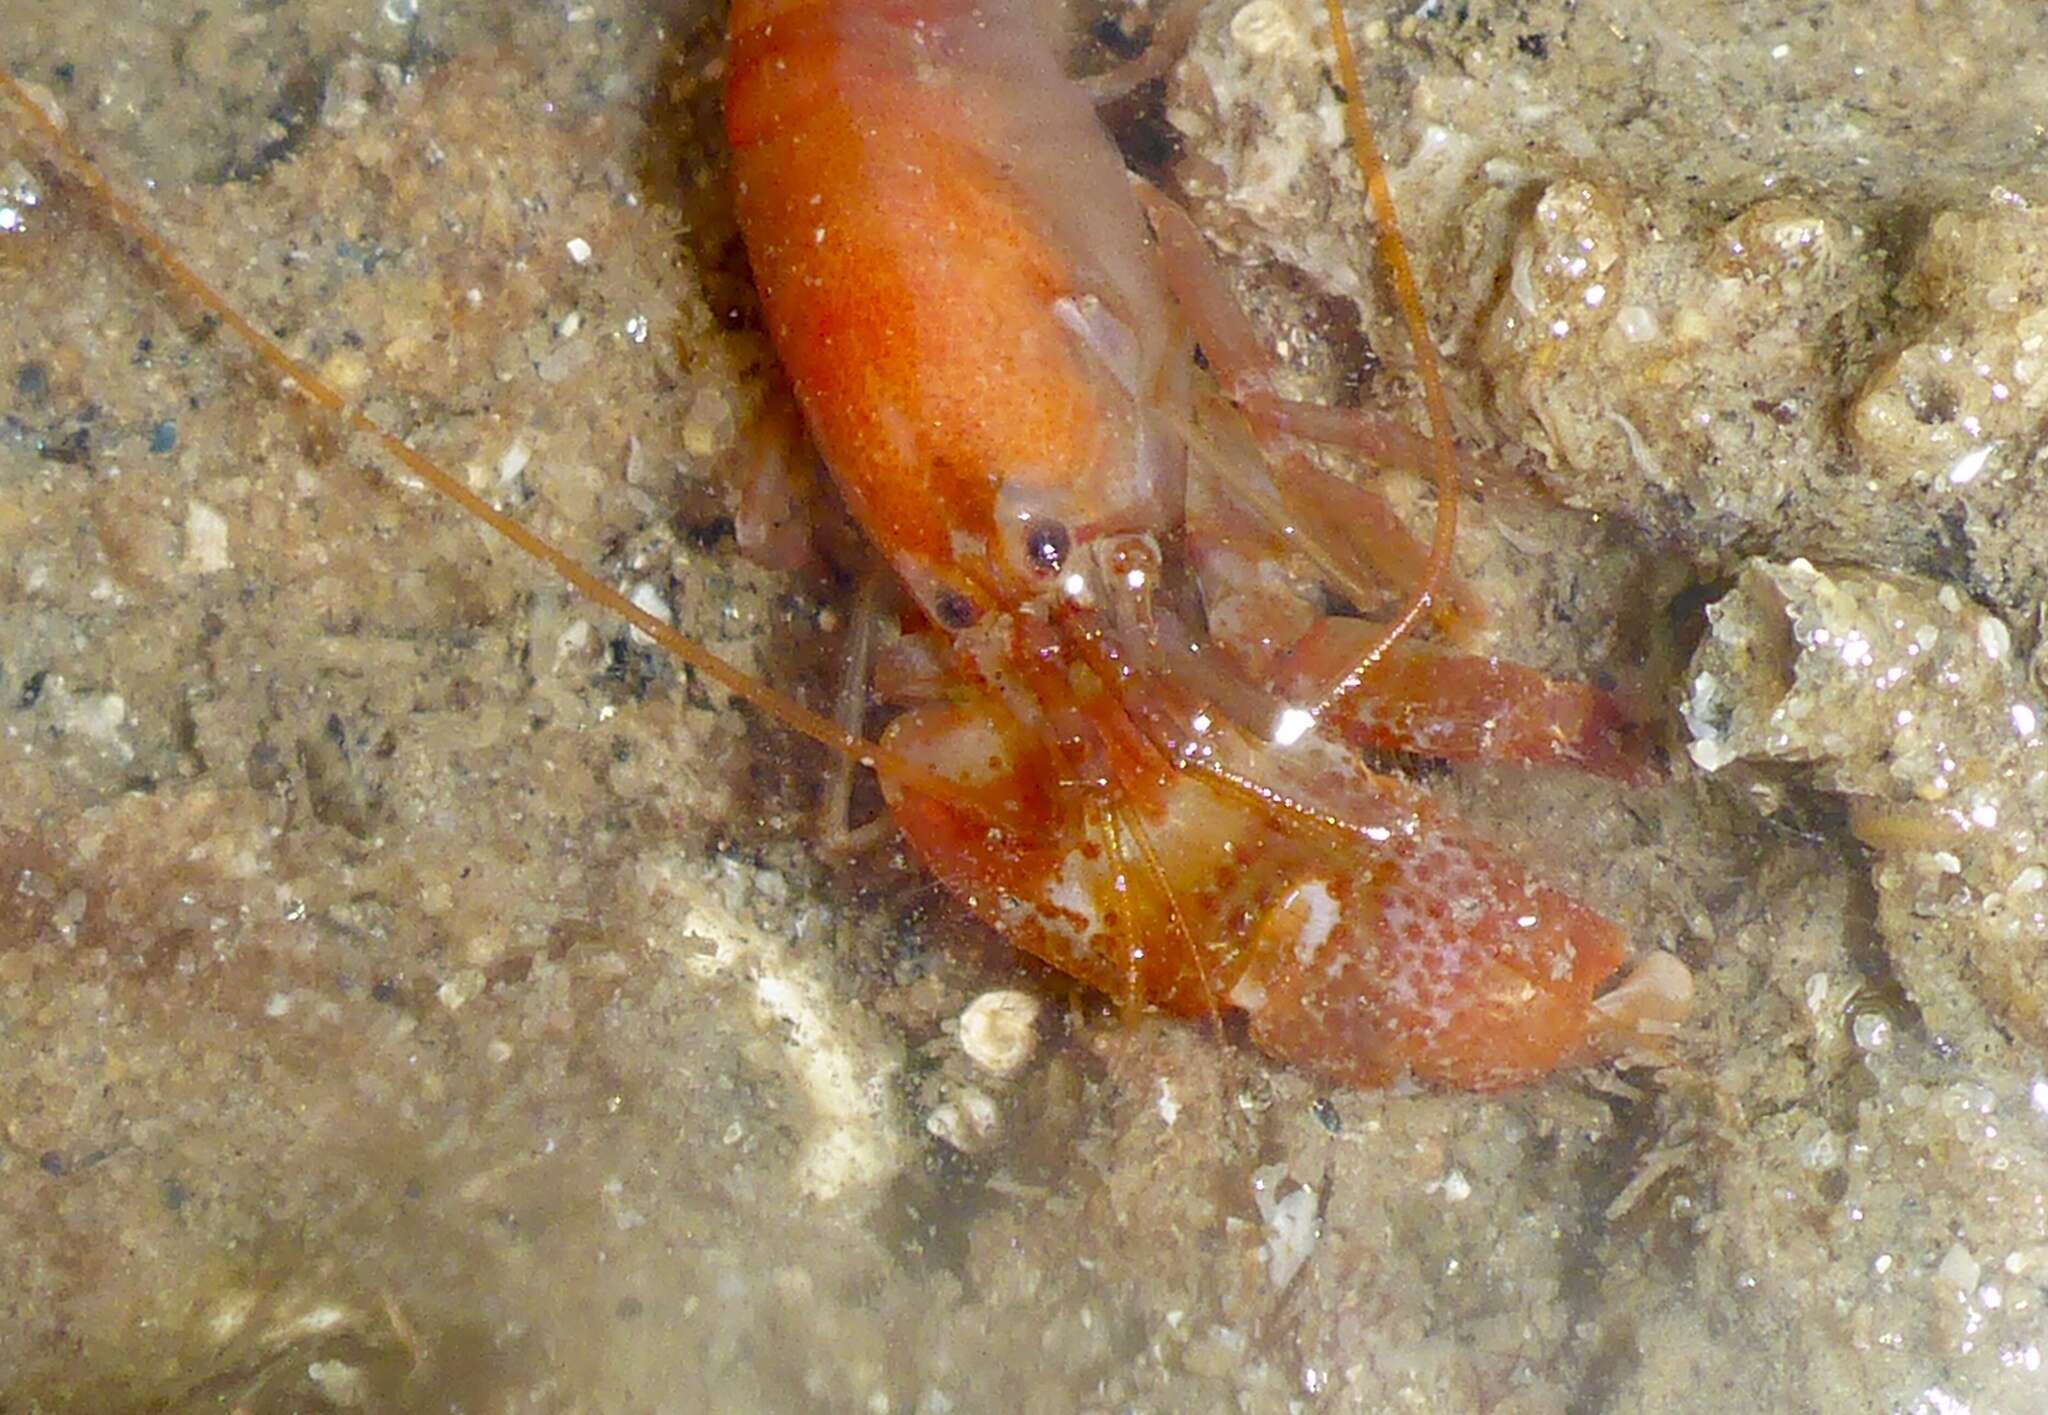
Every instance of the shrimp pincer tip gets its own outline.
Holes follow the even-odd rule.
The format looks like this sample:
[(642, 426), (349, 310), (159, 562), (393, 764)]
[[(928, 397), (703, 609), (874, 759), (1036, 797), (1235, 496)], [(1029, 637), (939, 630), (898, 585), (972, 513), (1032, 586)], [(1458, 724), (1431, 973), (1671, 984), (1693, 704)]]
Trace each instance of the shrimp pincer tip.
[(1675, 1035), (1690, 1013), (1696, 989), (1692, 971), (1672, 953), (1659, 948), (1640, 958), (1615, 987), (1595, 999), (1591, 1004), (1612, 1037), (1649, 1044)]

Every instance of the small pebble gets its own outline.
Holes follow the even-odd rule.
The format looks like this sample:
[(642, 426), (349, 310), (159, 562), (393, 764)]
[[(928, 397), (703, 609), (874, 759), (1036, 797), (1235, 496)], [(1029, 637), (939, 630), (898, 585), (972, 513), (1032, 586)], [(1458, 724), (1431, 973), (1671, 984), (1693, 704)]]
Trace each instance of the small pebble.
[(959, 1016), (959, 1037), (963, 1051), (978, 1068), (997, 1077), (1007, 1077), (1026, 1064), (1038, 1044), (1036, 1026), (1041, 1006), (1039, 1000), (1027, 992), (1011, 989), (989, 991), (975, 998)]
[(988, 1147), (997, 1135), (1000, 1124), (1000, 1114), (993, 1099), (978, 1089), (967, 1087), (956, 1092), (952, 1098), (935, 1107), (926, 1118), (927, 1131), (963, 1154), (975, 1154)]

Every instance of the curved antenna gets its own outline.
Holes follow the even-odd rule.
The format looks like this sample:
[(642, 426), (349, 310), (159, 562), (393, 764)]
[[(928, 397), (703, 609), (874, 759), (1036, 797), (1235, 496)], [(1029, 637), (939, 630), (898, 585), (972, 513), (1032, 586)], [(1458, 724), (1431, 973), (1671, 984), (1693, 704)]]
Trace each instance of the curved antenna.
[(1455, 542), (1458, 503), (1457, 456), (1437, 352), (1430, 333), (1406, 242), (1401, 233), (1385, 167), (1362, 102), (1361, 83), (1340, 0), (1325, 0), (1325, 9), (1345, 100), (1342, 106), (1346, 128), (1378, 229), (1378, 252), (1390, 278), (1409, 333), (1429, 419), (1437, 504), (1428, 560), (1408, 601), (1346, 674), (1326, 690), (1321, 700), (1305, 711), (1307, 721), (1319, 720), (1359, 686), (1369, 670), (1402, 638), (1408, 635), (1431, 609), (1443, 589), (1449, 571)]
[(287, 387), (294, 388), (342, 426), (366, 436), (425, 485), (555, 575), (589, 601), (618, 616), (679, 660), (783, 725), (868, 768), (882, 769), (920, 792), (951, 801), (959, 796), (956, 784), (849, 731), (784, 694), (756, 680), (636, 604), (551, 543), (496, 508), (424, 454), (378, 423), (259, 329), (183, 260), (132, 203), (122, 197), (20, 81), (0, 70), (0, 89), (70, 171), (95, 197), (119, 231), (135, 242), (188, 298), (232, 329)]

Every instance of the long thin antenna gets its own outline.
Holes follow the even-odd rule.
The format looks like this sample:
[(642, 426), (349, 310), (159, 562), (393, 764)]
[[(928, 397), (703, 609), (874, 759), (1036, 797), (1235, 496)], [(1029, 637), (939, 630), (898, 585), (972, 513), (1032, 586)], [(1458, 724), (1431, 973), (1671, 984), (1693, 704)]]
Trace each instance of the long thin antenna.
[(1430, 425), (1437, 504), (1428, 562), (1409, 600), (1347, 674), (1330, 687), (1308, 715), (1319, 720), (1359, 686), (1369, 670), (1428, 613), (1443, 587), (1454, 552), (1458, 504), (1457, 459), (1448, 402), (1442, 385), (1441, 370), (1407, 247), (1401, 233), (1387, 175), (1363, 101), (1362, 86), (1340, 0), (1324, 0), (1327, 18), (1345, 98), (1342, 106), (1346, 128), (1378, 229), (1378, 247), (1409, 333)]
[(132, 203), (118, 194), (79, 147), (18, 80), (0, 70), (0, 89), (62, 160), (73, 176), (93, 193), (118, 229), (137, 243), (188, 297), (231, 328), (276, 376), (349, 429), (367, 436), (423, 483), (567, 583), (589, 601), (620, 617), (682, 662), (782, 724), (867, 767), (881, 768), (916, 791), (950, 801), (959, 792), (944, 778), (862, 738), (736, 668), (636, 604), (565, 553), (497, 509), (424, 454), (375, 421), (259, 329), (177, 254)]

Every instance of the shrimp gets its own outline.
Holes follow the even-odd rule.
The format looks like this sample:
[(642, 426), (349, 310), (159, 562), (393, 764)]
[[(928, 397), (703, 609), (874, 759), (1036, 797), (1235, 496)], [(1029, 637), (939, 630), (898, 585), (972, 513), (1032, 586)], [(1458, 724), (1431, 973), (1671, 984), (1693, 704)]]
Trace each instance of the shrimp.
[[(937, 794), (882, 764), (884, 798), (913, 850), (950, 891), (1010, 941), (1135, 1010), (1241, 1014), (1266, 1052), (1340, 1084), (1378, 1086), (1403, 1075), (1452, 1087), (1499, 1090), (1602, 1053), (1653, 988), (1600, 997), (1630, 953), (1617, 926), (1465, 833), (1417, 788), (1364, 764), (1356, 744), (1450, 757), (1552, 761), (1639, 780), (1647, 768), (1618, 708), (1592, 689), (1406, 640), (1428, 618), (1450, 626), (1473, 612), (1448, 566), (1457, 494), (1442, 397), (1370, 137), (1354, 119), (1353, 141), (1380, 209), (1383, 248), (1410, 313), (1436, 433), (1428, 455), (1374, 422), (1281, 405), (1250, 329), (1219, 294), (1197, 236), (1166, 200), (1135, 187), (1082, 90), (1064, 75), (1032, 8), (949, 0), (738, 0), (731, 12), (726, 110), (739, 217), (770, 333), (810, 431), (849, 509), (934, 628), (885, 748), (947, 785)], [(1425, 550), (1371, 492), (1320, 476), (1287, 444), (1295, 433), (1428, 461), (1438, 478), (1437, 528)], [(1290, 542), (1351, 587), (1385, 573), (1410, 580), (1402, 605), (1381, 623), (1318, 616), (1290, 582)], [(1335, 522), (1371, 528), (1363, 546), (1285, 528)], [(1209, 627), (1249, 616), (1264, 628), (1240, 643), (1202, 632), (1203, 599)], [(1334, 4), (1331, 29), (1348, 72), (1350, 51)], [(1198, 342), (1216, 377), (1197, 375)]]
[[(1463, 831), (1413, 785), (1366, 766), (1356, 748), (1547, 761), (1635, 778), (1644, 766), (1617, 709), (1593, 690), (1410, 640), (1424, 620), (1453, 633), (1480, 613), (1448, 567), (1456, 489), (1447, 442), (1278, 400), (1248, 328), (1227, 304), (1184, 216), (1131, 184), (1091, 107), (1033, 23), (969, 8), (743, 3), (732, 9), (727, 106), (741, 219), (768, 323), (808, 426), (853, 513), (933, 627), (901, 645), (888, 678), (907, 708), (878, 744), (859, 739), (689, 641), (383, 429), (214, 294), (76, 154), (27, 93), (0, 75), (15, 105), (177, 283), (329, 416), (373, 439), (414, 476), (692, 667), (787, 726), (878, 772), (896, 825), (932, 874), (1008, 940), (1136, 1011), (1244, 1015), (1268, 1053), (1340, 1084), (1380, 1085), (1399, 1077), (1494, 1090), (1612, 1050), (1630, 1035), (1643, 988), (1600, 994), (1628, 956), (1618, 928)], [(1296, 436), (1349, 444), (1437, 474), (1439, 523), (1427, 547), (1410, 536), (1375, 493), (1317, 472), (1291, 445)], [(1297, 591), (1320, 576), (1366, 600), (1389, 583), (1396, 601), (1378, 621), (1324, 618)], [(1365, 544), (1278, 529), (1289, 521), (1371, 525)]]

